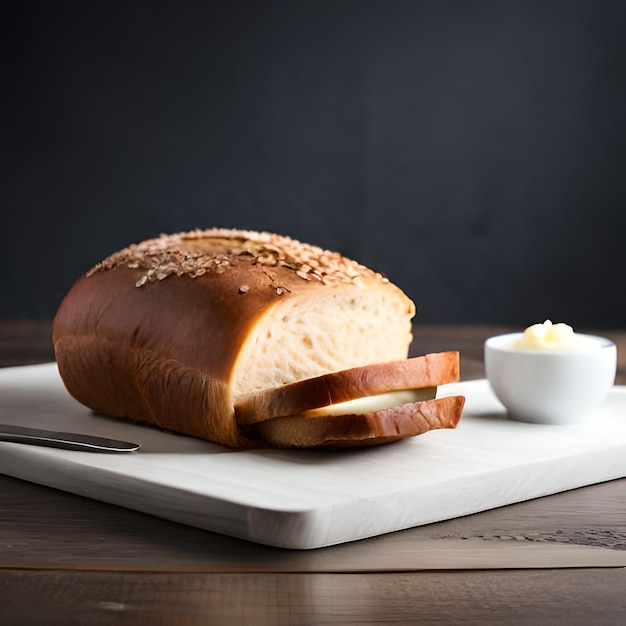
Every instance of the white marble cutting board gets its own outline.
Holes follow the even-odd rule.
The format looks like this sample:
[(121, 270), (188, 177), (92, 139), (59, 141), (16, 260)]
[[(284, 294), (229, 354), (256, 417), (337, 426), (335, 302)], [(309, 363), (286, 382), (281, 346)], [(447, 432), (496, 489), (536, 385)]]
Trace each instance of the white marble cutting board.
[(590, 423), (580, 426), (551, 426), (524, 424), (508, 420), (485, 380), (442, 386), (438, 395), (464, 394), (468, 401), (458, 429), (432, 431), (416, 438), (381, 447), (340, 451), (234, 451), (199, 440), (95, 415), (72, 399), (65, 391), (54, 363), (35, 366), (0, 369), (0, 422), (86, 433), (141, 443), (140, 452), (120, 455), (60, 450), (13, 443), (0, 442), (0, 473), (2, 473), (187, 524), (264, 544), (296, 549), (310, 549), (359, 539), (469, 514), (586, 485), (626, 476), (626, 387), (614, 387)]

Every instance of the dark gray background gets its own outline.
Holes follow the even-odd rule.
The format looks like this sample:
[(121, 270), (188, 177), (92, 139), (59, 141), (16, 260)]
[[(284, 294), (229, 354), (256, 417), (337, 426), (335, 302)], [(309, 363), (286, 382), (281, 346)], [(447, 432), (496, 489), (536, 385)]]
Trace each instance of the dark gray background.
[(15, 2), (3, 7), (2, 163), (0, 233), (0, 317), (52, 317), (64, 293), (81, 273), (114, 250), (160, 233), (216, 226), (271, 230), (342, 252), (388, 275), (416, 301), (421, 323), (495, 323), (523, 325), (549, 318), (587, 328), (626, 327), (624, 272), (626, 129), (626, 2), (457, 1), (318, 1), (297, 2)]

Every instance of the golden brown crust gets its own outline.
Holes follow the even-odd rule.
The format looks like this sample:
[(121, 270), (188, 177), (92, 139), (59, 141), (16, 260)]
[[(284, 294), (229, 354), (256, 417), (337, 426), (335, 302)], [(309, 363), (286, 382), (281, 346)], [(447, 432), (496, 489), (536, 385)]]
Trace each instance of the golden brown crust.
[(235, 407), (236, 419), (240, 425), (245, 426), (274, 418), (298, 414), (303, 411), (331, 405), (359, 398), (396, 391), (429, 387), (434, 387), (459, 380), (460, 369), (458, 352), (451, 351), (431, 354), (395, 362), (377, 364), (340, 371), (271, 389), (251, 393), (238, 399)]
[[(363, 279), (376, 279), (382, 282), (389, 282), (383, 276), (340, 254), (287, 237), (270, 233), (229, 229), (210, 229), (161, 236), (128, 247), (110, 256), (91, 270), (87, 275), (121, 266), (142, 270), (135, 286), (141, 287), (145, 284), (162, 280), (172, 275), (195, 278), (206, 273), (224, 273), (229, 271), (238, 256), (247, 264), (267, 268), (283, 268), (288, 270), (301, 281), (321, 282), (326, 284), (358, 282)], [(275, 287), (280, 291), (280, 284)]]
[[(205, 327), (200, 317), (186, 315), (186, 308), (194, 304), (202, 306), (203, 292), (199, 283), (185, 286), (174, 282), (160, 286), (158, 296), (149, 289), (128, 292), (120, 288), (120, 273), (131, 270), (121, 269), (79, 281), (64, 301), (55, 320), (54, 339), (56, 358), (61, 375), (68, 390), (76, 399), (94, 410), (111, 416), (127, 418), (237, 447), (249, 444), (234, 424), (228, 365), (236, 356), (234, 348), (221, 334)], [(245, 328), (230, 327), (234, 335), (245, 333)]]
[(329, 416), (311, 417), (301, 416), (279, 417), (255, 425), (263, 440), (276, 447), (346, 447), (376, 445), (419, 435), (434, 429), (455, 428), (460, 420), (465, 399), (462, 395), (412, 403), (368, 413), (339, 416)]

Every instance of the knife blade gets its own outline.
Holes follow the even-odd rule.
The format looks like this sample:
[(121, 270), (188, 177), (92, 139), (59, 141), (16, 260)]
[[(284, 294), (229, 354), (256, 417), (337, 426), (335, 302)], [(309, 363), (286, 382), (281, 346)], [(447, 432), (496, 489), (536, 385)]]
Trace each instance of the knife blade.
[(0, 424), (0, 441), (4, 441), (73, 450), (99, 452), (123, 453), (136, 451), (140, 448), (140, 444), (122, 441), (78, 433), (59, 432), (14, 425)]

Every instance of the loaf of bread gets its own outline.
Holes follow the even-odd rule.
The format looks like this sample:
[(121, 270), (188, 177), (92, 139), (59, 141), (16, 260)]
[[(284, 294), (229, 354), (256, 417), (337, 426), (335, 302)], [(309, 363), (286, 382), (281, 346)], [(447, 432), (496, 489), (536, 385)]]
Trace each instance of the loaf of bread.
[[(412, 387), (431, 387), (458, 379), (458, 354), (432, 355), (422, 362), (407, 358), (415, 305), (400, 289), (381, 275), (341, 255), (279, 235), (236, 230), (214, 229), (159, 237), (132, 245), (110, 256), (78, 280), (65, 297), (54, 320), (53, 339), (60, 374), (69, 392), (84, 405), (106, 415), (134, 420), (233, 447), (281, 446), (362, 445), (387, 441), (394, 407), (373, 411), (365, 409), (339, 426), (339, 417), (306, 412), (347, 400)], [(430, 410), (431, 428), (455, 425), (462, 409)], [(405, 418), (395, 420), (395, 438), (417, 434), (415, 425), (407, 427)], [(333, 393), (320, 393), (321, 388), (334, 389)]]

